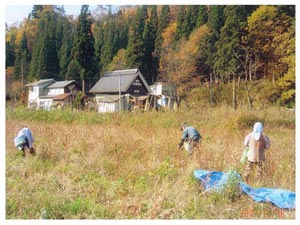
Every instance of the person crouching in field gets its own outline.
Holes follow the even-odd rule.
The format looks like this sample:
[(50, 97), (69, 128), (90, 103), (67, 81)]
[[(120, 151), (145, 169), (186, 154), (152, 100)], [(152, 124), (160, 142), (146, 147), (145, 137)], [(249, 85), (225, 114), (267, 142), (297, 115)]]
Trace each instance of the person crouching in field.
[(21, 151), (22, 151), (22, 156), (25, 156), (25, 149), (27, 148), (29, 149), (31, 154), (34, 155), (35, 155), (35, 148), (34, 150), (33, 145), (34, 139), (32, 133), (27, 127), (25, 127), (19, 131), (17, 137), (15, 138), (14, 139), (15, 146)]
[(179, 143), (178, 144), (178, 148), (179, 150), (186, 141), (189, 145), (189, 147), (188, 151), (190, 155), (192, 154), (194, 149), (197, 148), (198, 151), (200, 147), (201, 137), (200, 132), (199, 134), (198, 130), (191, 126), (187, 126), (187, 123), (185, 122), (184, 121), (181, 125), (182, 136)]
[(268, 149), (270, 146), (270, 140), (268, 136), (264, 135), (263, 134), (263, 126), (261, 122), (256, 122), (253, 128), (253, 132), (252, 132), (245, 137), (244, 144), (247, 149), (247, 147), (249, 148), (247, 156), (248, 156), (248, 160), (245, 169), (244, 173), (244, 177), (247, 181), (251, 172), (252, 168), (256, 165), (258, 172), (258, 176), (262, 176), (263, 168), (265, 160), (265, 149)]

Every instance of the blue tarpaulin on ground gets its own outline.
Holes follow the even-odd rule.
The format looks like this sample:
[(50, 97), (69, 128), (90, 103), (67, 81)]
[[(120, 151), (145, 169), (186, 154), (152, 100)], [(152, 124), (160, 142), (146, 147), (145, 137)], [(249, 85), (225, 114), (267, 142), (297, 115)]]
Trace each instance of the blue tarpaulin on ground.
[(234, 171), (226, 172), (227, 173), (222, 172), (202, 170), (194, 170), (194, 176), (201, 181), (202, 185), (206, 191), (221, 191), (226, 184), (233, 181), (238, 181), (242, 191), (251, 197), (254, 201), (259, 202), (270, 202), (280, 208), (293, 209), (295, 208), (295, 192), (293, 192), (286, 190), (271, 188), (253, 188), (242, 182), (242, 180), (238, 172)]

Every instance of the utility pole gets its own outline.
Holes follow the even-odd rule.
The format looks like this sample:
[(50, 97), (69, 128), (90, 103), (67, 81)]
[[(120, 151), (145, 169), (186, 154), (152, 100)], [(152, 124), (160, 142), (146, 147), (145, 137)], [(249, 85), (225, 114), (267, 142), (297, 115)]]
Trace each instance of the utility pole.
[(121, 72), (119, 72), (119, 111), (121, 114), (122, 109), (121, 111)]

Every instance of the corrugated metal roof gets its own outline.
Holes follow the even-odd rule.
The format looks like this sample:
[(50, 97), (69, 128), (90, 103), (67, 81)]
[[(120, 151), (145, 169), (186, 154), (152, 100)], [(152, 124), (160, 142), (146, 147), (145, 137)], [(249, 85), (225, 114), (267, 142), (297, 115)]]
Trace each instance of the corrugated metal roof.
[(52, 88), (63, 88), (69, 85), (74, 82), (75, 82), (75, 80), (72, 80), (68, 81), (58, 81), (54, 83), (47, 87), (47, 88), (51, 89)]
[(26, 87), (31, 86), (35, 86), (48, 85), (55, 82), (55, 80), (53, 79), (41, 79), (41, 80), (30, 83), (25, 85)]
[(131, 69), (129, 70), (121, 70), (108, 72), (104, 73), (104, 76), (100, 78), (100, 79), (93, 87), (90, 91), (92, 93), (115, 93), (119, 92), (119, 82), (120, 84), (120, 88), (121, 92), (126, 92), (135, 79), (139, 76), (142, 81), (148, 92), (151, 92), (151, 90), (147, 83), (138, 69)]

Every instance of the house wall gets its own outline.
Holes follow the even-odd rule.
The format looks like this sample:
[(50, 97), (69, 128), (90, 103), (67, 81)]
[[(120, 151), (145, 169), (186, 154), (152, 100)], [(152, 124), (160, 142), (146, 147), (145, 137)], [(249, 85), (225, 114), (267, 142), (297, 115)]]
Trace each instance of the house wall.
[(50, 110), (52, 105), (53, 99), (47, 98), (43, 99), (39, 99), (38, 102), (38, 109), (49, 110)]
[[(103, 100), (102, 98), (106, 96), (109, 97), (109, 95), (101, 95), (99, 94), (95, 96), (96, 102), (96, 104), (97, 112), (102, 113), (111, 113), (120, 112), (120, 104), (118, 100), (113, 101), (113, 100), (109, 102), (103, 102)], [(127, 98), (124, 96), (122, 96), (121, 99), (121, 110), (124, 111), (128, 105)]]
[(64, 93), (64, 88), (51, 88), (50, 90), (49, 88), (47, 95), (54, 95), (52, 96), (62, 94)]
[(128, 89), (127, 94), (132, 94), (130, 95), (136, 96), (147, 95), (148, 93), (147, 89), (146, 88), (138, 76), (137, 78)]

